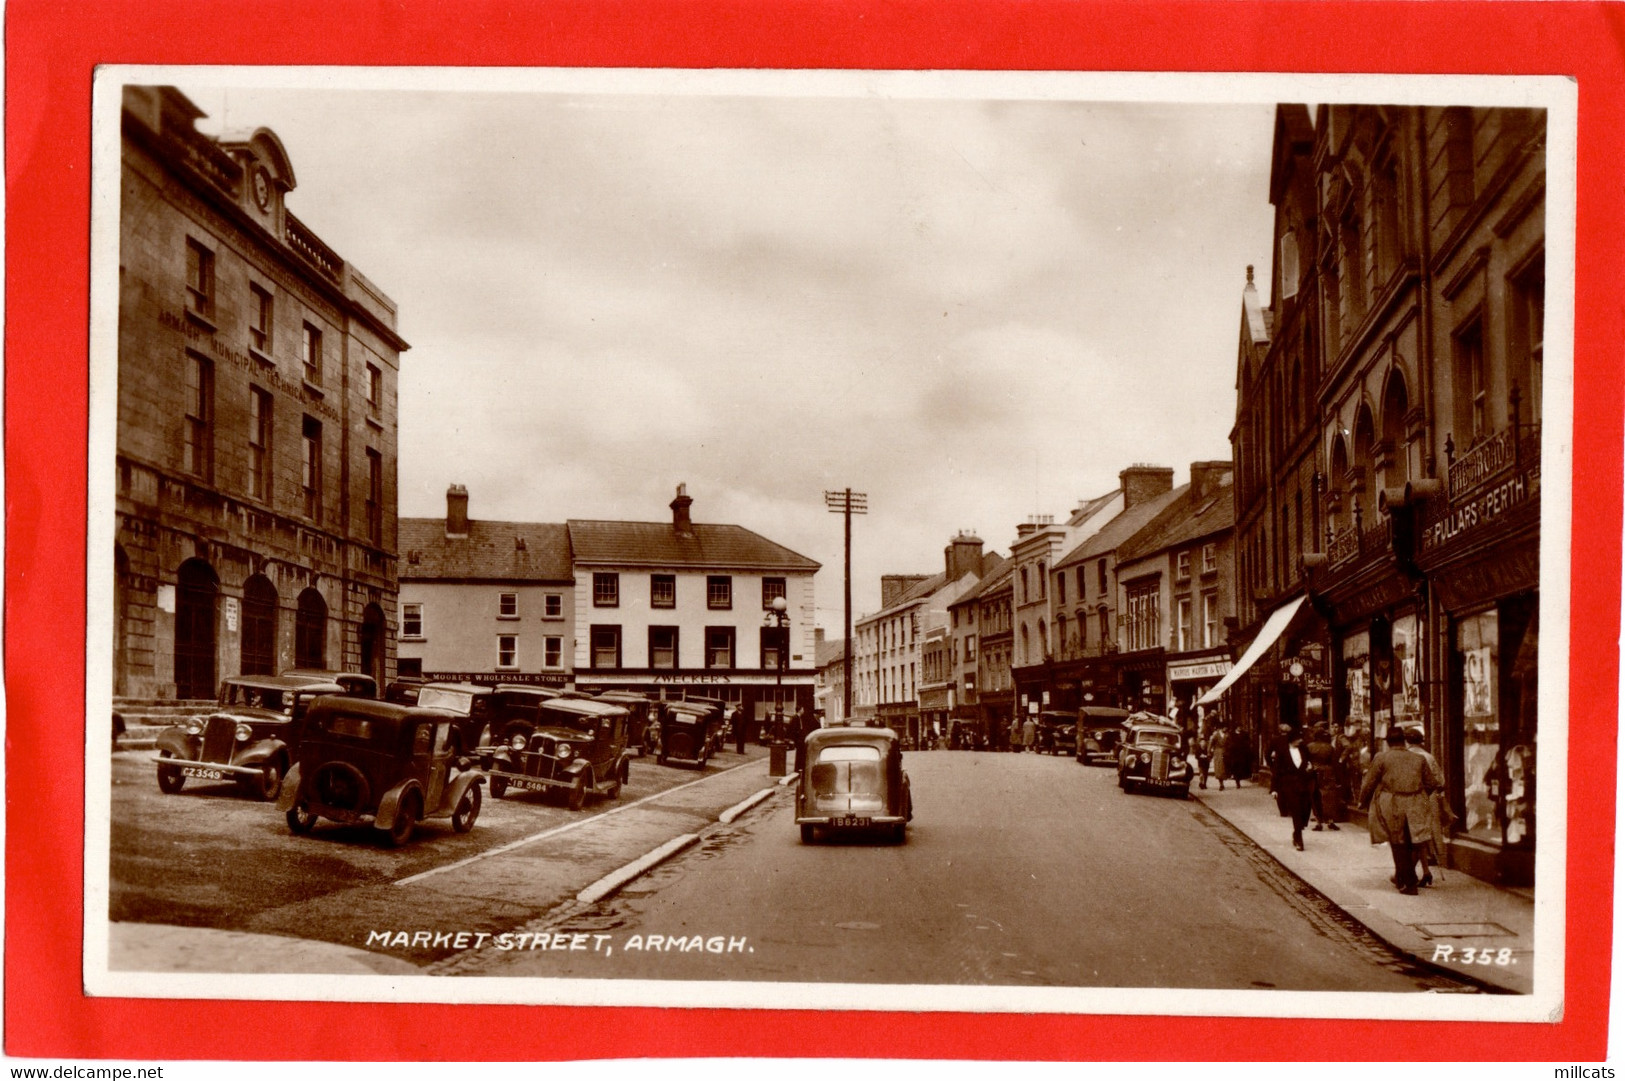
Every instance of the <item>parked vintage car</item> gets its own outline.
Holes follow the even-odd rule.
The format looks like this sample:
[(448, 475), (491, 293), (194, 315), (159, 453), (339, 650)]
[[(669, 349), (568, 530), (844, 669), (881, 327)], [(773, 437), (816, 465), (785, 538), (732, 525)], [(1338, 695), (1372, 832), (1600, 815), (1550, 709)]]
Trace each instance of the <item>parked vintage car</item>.
[(235, 781), (246, 794), (265, 801), (275, 799), (289, 770), (308, 703), (319, 695), (350, 693), (360, 697), (377, 688), (370, 677), (350, 673), (292, 672), (281, 675), (232, 676), (222, 682), (217, 710), (164, 729), (156, 738), (157, 780), (160, 790), (169, 795), (179, 792), (188, 780)]
[(416, 704), (421, 689), (428, 681), (418, 677), (399, 677), (387, 685), (382, 700), (398, 704), (411, 705)]
[(472, 754), (491, 739), (490, 728), (495, 715), (497, 700), (497, 689), (492, 686), (469, 683), (445, 682), (429, 682), (419, 687), (415, 704), (423, 707), (441, 709), (453, 714), (456, 719), (452, 730), (453, 749), (456, 754)]
[(1124, 725), (1130, 714), (1125, 710), (1111, 707), (1085, 706), (1077, 710), (1076, 755), (1078, 762), (1090, 764), (1111, 764), (1116, 762), (1118, 748), (1125, 731)]
[(484, 774), (453, 753), (453, 733), (458, 717), (444, 710), (330, 695), (317, 698), (310, 706), (304, 737), (278, 803), (293, 834), (309, 834), (322, 817), (344, 824), (368, 824), (380, 832), (390, 845), (406, 844), (421, 820), (448, 817), (455, 832), (469, 832), (479, 815)]
[(306, 668), (285, 669), (280, 675), (290, 678), (302, 679), (314, 682), (328, 682), (340, 684), (345, 694), (354, 697), (377, 699), (379, 695), (377, 682), (370, 674)]
[(1184, 754), (1182, 730), (1171, 721), (1151, 714), (1137, 713), (1130, 717), (1118, 755), (1118, 783), (1123, 792), (1134, 792), (1144, 788), (1175, 794), (1188, 799), (1193, 770)]
[(654, 754), (658, 727), (652, 723), (655, 712), (655, 703), (643, 694), (629, 691), (605, 691), (595, 696), (597, 700), (608, 702), (625, 708), (628, 712), (628, 747), (636, 754), (645, 756)]
[(538, 725), (527, 734), (514, 731), (507, 744), (485, 750), (481, 763), (489, 772), (492, 795), (501, 798), (508, 789), (563, 794), (570, 810), (580, 810), (590, 792), (617, 799), (629, 776), (631, 754), (627, 751), (628, 715), (623, 707), (608, 702), (560, 696), (540, 703)]
[(499, 684), (491, 688), (487, 700), (487, 727), (480, 746), (506, 746), (518, 735), (526, 738), (542, 724), (541, 713), (543, 705), (564, 695), (564, 691), (535, 685)]
[(1074, 713), (1047, 711), (1039, 714), (1037, 721), (1037, 748), (1040, 753), (1074, 755), (1076, 748), (1076, 737), (1077, 719)]
[(659, 743), (656, 752), (657, 762), (662, 765), (677, 763), (703, 768), (708, 758), (720, 747), (725, 726), (721, 702), (703, 701), (664, 701), (658, 704)]
[(905, 843), (907, 823), (913, 816), (909, 779), (902, 767), (901, 739), (888, 728), (835, 726), (812, 731), (805, 739), (805, 767), (797, 780), (795, 810), (802, 843), (814, 843), (820, 832), (885, 831), (895, 843)]

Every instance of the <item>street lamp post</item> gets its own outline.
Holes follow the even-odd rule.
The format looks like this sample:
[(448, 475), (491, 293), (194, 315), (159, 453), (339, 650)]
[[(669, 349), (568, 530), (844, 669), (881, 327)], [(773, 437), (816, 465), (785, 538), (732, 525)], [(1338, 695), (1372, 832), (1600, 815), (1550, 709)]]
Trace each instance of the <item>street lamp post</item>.
[(765, 617), (777, 631), (781, 632), (777, 637), (775, 648), (775, 706), (770, 746), (770, 776), (781, 777), (786, 776), (786, 746), (782, 694), (782, 685), (788, 642), (788, 605), (785, 597), (778, 596), (773, 598)]

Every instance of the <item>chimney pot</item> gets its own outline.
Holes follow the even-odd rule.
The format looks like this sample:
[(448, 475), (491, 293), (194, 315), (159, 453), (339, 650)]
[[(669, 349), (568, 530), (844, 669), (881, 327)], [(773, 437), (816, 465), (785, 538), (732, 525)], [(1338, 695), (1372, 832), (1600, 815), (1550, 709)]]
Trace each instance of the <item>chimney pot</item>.
[(693, 527), (689, 511), (693, 501), (686, 493), (686, 482), (677, 486), (676, 495), (670, 506), (673, 513), (673, 523), (674, 531), (678, 536), (689, 537), (693, 535)]

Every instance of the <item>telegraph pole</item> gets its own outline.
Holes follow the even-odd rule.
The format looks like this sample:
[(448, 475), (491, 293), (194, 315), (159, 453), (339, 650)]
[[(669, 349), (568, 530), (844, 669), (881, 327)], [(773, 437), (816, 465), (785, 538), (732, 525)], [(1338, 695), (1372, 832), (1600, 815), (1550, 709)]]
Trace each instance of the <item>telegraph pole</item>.
[(865, 493), (854, 493), (849, 487), (841, 491), (825, 491), (824, 496), (830, 513), (842, 513), (844, 517), (844, 620), (843, 675), (844, 723), (851, 724), (853, 687), (852, 676), (852, 660), (853, 648), (851, 552), (852, 514), (867, 514), (867, 497)]

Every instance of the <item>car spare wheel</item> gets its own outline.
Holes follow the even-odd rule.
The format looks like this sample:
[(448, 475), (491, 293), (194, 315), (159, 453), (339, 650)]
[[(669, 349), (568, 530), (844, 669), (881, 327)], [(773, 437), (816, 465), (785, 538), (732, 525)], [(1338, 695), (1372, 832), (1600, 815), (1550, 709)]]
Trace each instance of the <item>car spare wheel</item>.
[(369, 787), (365, 778), (357, 767), (349, 763), (340, 761), (331, 761), (321, 764), (312, 779), (313, 790), (319, 804), (335, 809), (361, 813), (369, 807)]

